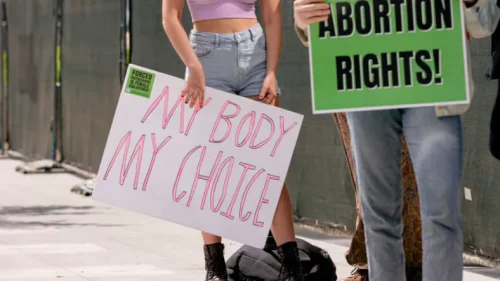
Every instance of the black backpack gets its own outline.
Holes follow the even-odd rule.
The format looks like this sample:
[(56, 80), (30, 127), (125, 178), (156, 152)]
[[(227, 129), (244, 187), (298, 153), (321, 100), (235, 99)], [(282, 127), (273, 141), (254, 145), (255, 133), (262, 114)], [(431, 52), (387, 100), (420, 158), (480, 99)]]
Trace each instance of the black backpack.
[[(278, 280), (281, 267), (281, 263), (274, 238), (270, 235), (268, 238), (264, 249), (259, 249), (249, 246), (242, 246), (236, 253), (231, 256), (227, 262), (229, 281), (274, 281)], [(336, 281), (337, 279), (335, 266), (327, 252), (301, 239), (297, 239), (299, 253), (305, 276), (305, 281)]]

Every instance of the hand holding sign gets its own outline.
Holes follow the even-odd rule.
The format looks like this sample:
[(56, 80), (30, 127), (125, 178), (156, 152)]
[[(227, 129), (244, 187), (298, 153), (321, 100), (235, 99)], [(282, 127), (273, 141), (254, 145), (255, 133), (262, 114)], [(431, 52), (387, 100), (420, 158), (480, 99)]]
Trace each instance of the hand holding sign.
[(205, 77), (203, 68), (200, 65), (196, 67), (189, 68), (189, 76), (188, 76), (186, 88), (182, 91), (181, 95), (185, 98), (185, 103), (188, 104), (189, 102), (189, 107), (193, 108), (196, 104), (202, 107), (204, 102), (205, 86)]
[(277, 79), (275, 74), (273, 73), (269, 73), (264, 80), (261, 92), (259, 96), (259, 99), (263, 102), (267, 104), (272, 104), (275, 102), (277, 95)]
[(330, 6), (329, 4), (319, 0), (296, 0), (294, 3), (294, 15), (296, 26), (305, 31), (309, 25), (315, 23), (321, 22), (327, 20), (330, 13)]

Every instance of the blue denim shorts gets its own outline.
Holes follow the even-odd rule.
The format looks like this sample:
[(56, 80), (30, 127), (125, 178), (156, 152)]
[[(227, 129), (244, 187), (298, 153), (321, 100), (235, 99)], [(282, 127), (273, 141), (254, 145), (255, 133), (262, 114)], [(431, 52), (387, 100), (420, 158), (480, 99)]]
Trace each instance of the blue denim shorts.
[[(203, 67), (206, 81), (206, 86), (245, 97), (259, 95), (267, 72), (267, 64), (266, 41), (262, 26), (256, 25), (251, 28), (234, 34), (225, 34), (191, 31), (190, 36), (190, 42)], [(186, 79), (190, 73), (186, 71)], [(276, 92), (280, 93), (279, 87)]]

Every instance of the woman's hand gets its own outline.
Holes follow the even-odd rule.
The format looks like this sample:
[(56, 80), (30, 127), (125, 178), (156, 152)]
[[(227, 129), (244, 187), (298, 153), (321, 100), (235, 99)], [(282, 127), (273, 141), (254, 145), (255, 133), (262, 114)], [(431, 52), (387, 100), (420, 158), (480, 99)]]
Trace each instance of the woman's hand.
[(191, 109), (197, 102), (201, 108), (203, 104), (205, 85), (205, 78), (202, 66), (189, 41), (183, 26), (181, 22), (182, 12), (184, 8), (184, 0), (163, 0), (162, 11), (162, 21), (163, 27), (174, 48), (188, 69), (189, 74), (186, 87), (181, 94), (185, 99), (185, 103), (190, 105)]
[(275, 73), (268, 73), (265, 79), (264, 80), (261, 92), (259, 96), (259, 99), (263, 102), (267, 104), (272, 104), (276, 98), (277, 94), (277, 79)]
[(325, 21), (327, 20), (330, 13), (330, 4), (324, 2), (320, 0), (296, 0), (294, 3), (294, 15), (296, 26), (305, 31), (310, 24)]
[(201, 65), (197, 65), (197, 66), (189, 68), (189, 73), (186, 87), (181, 94), (184, 99), (186, 104), (188, 104), (192, 108), (196, 103), (202, 108), (204, 100), (205, 84), (205, 78), (203, 69)]

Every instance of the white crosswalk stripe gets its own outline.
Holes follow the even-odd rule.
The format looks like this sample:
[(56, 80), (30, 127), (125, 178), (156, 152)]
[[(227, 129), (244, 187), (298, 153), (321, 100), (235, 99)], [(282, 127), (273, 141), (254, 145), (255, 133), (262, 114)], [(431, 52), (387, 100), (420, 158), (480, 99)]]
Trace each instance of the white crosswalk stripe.
[(494, 278), (493, 278), (478, 274), (470, 272), (464, 271), (464, 280), (482, 281), (492, 281), (499, 280)]
[(53, 244), (38, 244), (16, 245), (0, 245), (0, 255), (32, 254), (73, 254), (90, 253), (103, 252), (107, 250), (97, 245), (82, 243), (83, 244), (57, 243)]
[(170, 275), (174, 273), (173, 271), (163, 270), (151, 265), (112, 265), (108, 266), (99, 266), (77, 267), (66, 267), (65, 269), (55, 268), (37, 268), (17, 270), (8, 270), (0, 271), (0, 280), (38, 279), (59, 278), (79, 276), (91, 278), (128, 276), (155, 276)]
[(53, 228), (44, 228), (40, 229), (0, 229), (0, 236), (19, 235), (32, 235), (43, 234), (52, 233), (60, 231), (59, 229)]

